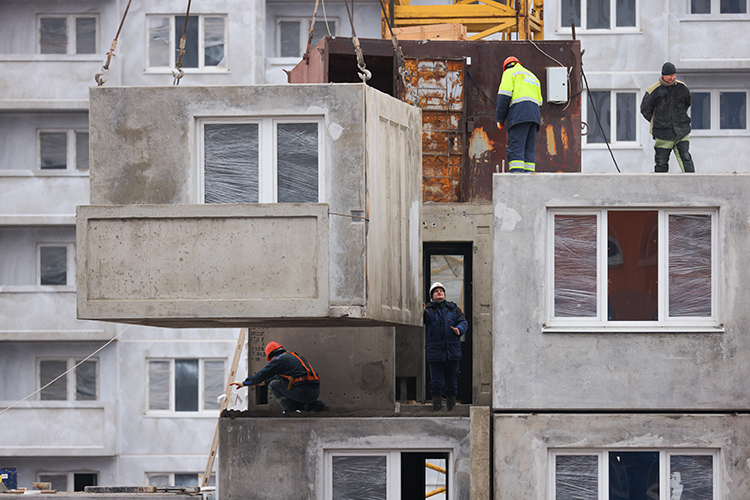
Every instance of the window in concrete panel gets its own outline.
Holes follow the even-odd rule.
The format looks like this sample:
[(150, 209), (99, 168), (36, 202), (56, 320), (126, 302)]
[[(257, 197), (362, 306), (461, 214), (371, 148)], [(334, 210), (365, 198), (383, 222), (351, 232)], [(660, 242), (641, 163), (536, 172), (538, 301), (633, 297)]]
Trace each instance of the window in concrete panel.
[(41, 245), (39, 248), (39, 267), (40, 285), (67, 285), (68, 258), (67, 251), (67, 246)]
[(185, 16), (175, 16), (175, 33), (174, 37), (175, 41), (175, 61), (179, 61), (179, 54), (182, 37), (185, 36), (185, 45), (182, 57), (182, 68), (199, 68), (199, 21), (197, 16), (189, 16), (186, 25), (185, 20)]
[(714, 457), (710, 455), (680, 455), (676, 454), (670, 456), (670, 464), (669, 491), (670, 499), (678, 498), (682, 500), (701, 500), (713, 498), (714, 486)]
[(198, 360), (179, 359), (174, 361), (175, 367), (175, 411), (198, 411), (199, 397), (199, 386)]
[(315, 203), (321, 199), (321, 154), (320, 119), (292, 119), (278, 120), (268, 117), (244, 120), (238, 119), (231, 122), (201, 121), (202, 132), (202, 183), (199, 187), (200, 199), (205, 203)]
[(75, 53), (80, 54), (92, 54), (96, 53), (96, 18), (92, 17), (75, 17), (76, 29), (76, 48)]
[(578, 28), (582, 27), (581, 20), (581, 0), (562, 0), (561, 4), (562, 22), (562, 27), (568, 27), (574, 24)]
[(98, 397), (97, 389), (98, 385), (98, 360), (95, 358), (84, 361), (72, 358), (65, 358), (61, 359), (42, 359), (38, 360), (39, 386), (41, 390), (39, 400), (81, 401), (96, 401)]
[(67, 17), (41, 17), (39, 27), (39, 45), (41, 54), (66, 54), (68, 51), (68, 42)]
[(585, 0), (587, 4), (587, 22), (586, 29), (610, 29), (610, 0)]
[(77, 366), (75, 370), (76, 395), (75, 399), (78, 401), (93, 401), (97, 400), (97, 362), (93, 360), (88, 360), (81, 362), (81, 360), (76, 361)]
[(204, 124), (204, 203), (259, 203), (260, 162), (259, 125), (255, 123), (238, 123), (234, 124)]
[(180, 44), (184, 30), (185, 34), (185, 49), (181, 60), (182, 68), (189, 72), (193, 70), (202, 71), (220, 68), (226, 68), (226, 16), (213, 14), (188, 16), (187, 29), (185, 22), (185, 16), (148, 16), (148, 34), (147, 38), (148, 46), (148, 68), (160, 70), (174, 67), (179, 59)]
[(636, 94), (633, 92), (616, 92), (616, 142), (631, 142), (636, 140)]
[(690, 316), (705, 317), (711, 315), (712, 305), (711, 285), (712, 281), (712, 251), (711, 218), (708, 214), (696, 215), (679, 215), (669, 215), (669, 317), (683, 317)]
[(160, 17), (152, 16), (148, 18), (148, 52), (149, 58), (148, 62), (150, 67), (166, 67), (170, 66), (170, 50), (171, 44), (170, 34), (171, 20), (167, 17)]
[(711, 0), (691, 0), (691, 13), (696, 14), (709, 14), (711, 11)]
[(560, 26), (562, 31), (570, 30), (571, 24), (575, 24), (576, 28), (583, 31), (592, 30), (616, 30), (622, 28), (632, 28), (637, 26), (637, 0), (561, 0), (561, 22)]
[(86, 486), (98, 486), (98, 473), (74, 473), (73, 477), (74, 491), (80, 492), (85, 491)]
[(715, 210), (606, 210), (552, 211), (551, 225), (553, 231), (549, 265), (551, 285), (548, 292), (551, 320), (547, 325), (567, 327), (602, 326), (629, 329), (626, 325), (637, 323), (686, 328), (716, 326), (716, 215)]
[[(185, 487), (196, 486), (200, 486), (203, 473), (186, 473), (164, 472), (150, 472), (146, 474), (146, 479), (147, 485), (159, 487), (174, 486), (181, 486)], [(216, 478), (215, 474), (211, 474), (208, 486), (216, 486)]]
[(76, 169), (79, 171), (89, 171), (89, 135), (88, 131), (76, 131), (75, 134)]
[(554, 464), (555, 470), (555, 500), (598, 500), (599, 484), (598, 455), (556, 455)]
[(217, 398), (223, 392), (225, 360), (191, 359), (175, 359), (149, 360), (148, 364), (149, 378), (149, 409), (151, 413), (175, 412), (188, 413), (219, 410)]
[(691, 127), (695, 130), (703, 130), (711, 128), (711, 96), (710, 92), (692, 92), (692, 104), (690, 109), (691, 115)]
[(53, 474), (41, 473), (37, 475), (37, 480), (40, 482), (47, 482), (51, 483), (51, 490), (58, 491), (68, 491), (68, 478), (67, 474)]
[[(310, 29), (310, 19), (292, 18), (278, 18), (276, 24), (276, 57), (301, 57), (307, 49), (307, 45)], [(337, 36), (337, 31), (338, 19), (334, 18), (329, 18), (326, 20), (316, 20), (313, 30), (313, 36), (310, 45), (310, 49), (314, 48), (321, 39), (326, 36)]]
[(65, 373), (67, 369), (67, 360), (41, 360), (39, 363), (39, 385), (41, 389), (39, 396), (39, 400), (46, 401), (56, 400), (63, 401), (67, 400), (67, 376)]
[(747, 0), (720, 0), (720, 13), (737, 13), (742, 14), (747, 13)]
[(333, 456), (332, 461), (332, 500), (388, 500), (387, 469), (387, 456), (368, 455), (360, 456), (353, 455), (349, 456)]
[(719, 92), (720, 129), (747, 129), (747, 92), (732, 92), (726, 91), (724, 92)]
[(39, 132), (39, 139), (40, 163), (40, 169), (67, 169), (67, 154), (68, 156), (67, 143), (68, 140), (66, 132)]
[(659, 488), (660, 484), (659, 477), (659, 452), (647, 451), (629, 451), (625, 452), (618, 451), (609, 453), (609, 500), (635, 500), (660, 499)]
[(637, 144), (638, 132), (638, 122), (637, 91), (608, 91), (590, 91), (590, 99), (586, 99), (584, 119), (588, 125), (588, 132), (585, 138), (586, 144), (590, 146), (603, 147), (607, 141), (613, 145), (621, 145), (631, 147)]
[(636, 4), (635, 0), (616, 0), (616, 25), (619, 27), (632, 27), (636, 26)]
[(573, 215), (559, 214), (554, 217), (555, 230), (554, 253), (554, 314), (558, 317), (596, 317), (597, 313), (597, 215)]
[(278, 123), (277, 128), (277, 185), (278, 189), (277, 201), (281, 203), (302, 203), (309, 202), (314, 203), (318, 201), (318, 123)]

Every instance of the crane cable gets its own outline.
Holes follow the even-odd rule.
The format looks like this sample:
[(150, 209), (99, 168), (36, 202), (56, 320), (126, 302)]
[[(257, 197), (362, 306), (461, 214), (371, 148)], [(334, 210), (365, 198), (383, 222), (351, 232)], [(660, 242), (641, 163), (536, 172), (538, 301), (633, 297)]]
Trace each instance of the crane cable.
[(364, 84), (372, 77), (372, 73), (366, 69), (364, 58), (355, 30), (352, 15), (349, 6), (348, 0), (344, 0), (350, 22), (353, 43), (355, 50), (357, 61), (357, 66), (361, 73), (357, 73)]
[(189, 15), (191, 3), (191, 0), (188, 0), (187, 9), (185, 16), (185, 22), (182, 36), (180, 42), (180, 50), (178, 59), (175, 65), (175, 68), (172, 72), (174, 78), (173, 85), (177, 86), (184, 75), (184, 71), (182, 69), (182, 59), (186, 43), (186, 33), (188, 25)]
[(94, 78), (98, 86), (103, 86), (106, 81), (103, 77), (108, 73), (110, 63), (115, 51), (119, 36), (123, 27), (124, 23), (126, 17), (131, 4), (133, 0), (128, 0), (128, 3), (124, 12), (119, 26), (110, 48), (107, 54), (107, 57), (105, 63), (102, 68), (102, 71), (96, 74)]
[(311, 21), (309, 34), (305, 54), (304, 52), (303, 59), (304, 61), (309, 62), (310, 52), (311, 48), (311, 44), (313, 37), (314, 29), (317, 13), (319, 2), (321, 0), (316, 0), (314, 9)]
[(411, 78), (411, 71), (407, 70), (403, 53), (398, 43), (396, 35), (394, 34), (389, 15), (383, 2), (383, 0), (380, 0), (381, 8), (389, 30), (391, 35), (395, 55), (397, 59), (398, 67), (398, 72), (401, 78), (404, 89), (407, 93), (410, 104), (417, 106), (418, 102), (418, 96), (415, 88), (409, 86), (407, 78)]

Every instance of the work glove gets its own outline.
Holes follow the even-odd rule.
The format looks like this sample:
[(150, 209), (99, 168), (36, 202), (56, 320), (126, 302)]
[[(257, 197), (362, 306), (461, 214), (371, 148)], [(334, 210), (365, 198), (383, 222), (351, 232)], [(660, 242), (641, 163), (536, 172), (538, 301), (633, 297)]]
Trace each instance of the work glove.
[(497, 122), (497, 127), (499, 131), (503, 131), (504, 127), (504, 123), (502, 122)]

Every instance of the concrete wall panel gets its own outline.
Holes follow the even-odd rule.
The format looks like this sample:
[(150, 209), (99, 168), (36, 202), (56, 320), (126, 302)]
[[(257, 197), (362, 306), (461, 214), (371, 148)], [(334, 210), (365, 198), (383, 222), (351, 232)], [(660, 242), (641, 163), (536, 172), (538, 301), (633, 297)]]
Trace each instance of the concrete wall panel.
[[(739, 174), (656, 175), (539, 174), (525, 176), (495, 175), (494, 286), (493, 406), (497, 408), (534, 409), (576, 408), (621, 409), (694, 409), (709, 410), (750, 408), (746, 387), (748, 372), (747, 353), (750, 348), (745, 330), (750, 319), (746, 305), (749, 299), (745, 284), (750, 278), (744, 255), (745, 241), (750, 237), (749, 214), (745, 200), (750, 184), (750, 177)], [(568, 329), (554, 330), (547, 327), (548, 274), (550, 235), (547, 216), (549, 208), (718, 208), (715, 281), (718, 316), (714, 327), (667, 328), (647, 325), (593, 330), (572, 323)]]

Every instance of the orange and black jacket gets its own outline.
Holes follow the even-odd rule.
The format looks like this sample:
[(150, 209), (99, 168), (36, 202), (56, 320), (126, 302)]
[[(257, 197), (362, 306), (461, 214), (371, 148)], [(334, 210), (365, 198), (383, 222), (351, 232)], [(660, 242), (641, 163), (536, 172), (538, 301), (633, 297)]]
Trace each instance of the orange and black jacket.
[(289, 381), (289, 388), (302, 384), (311, 385), (320, 385), (319, 377), (310, 364), (301, 355), (289, 351), (275, 357), (262, 369), (253, 375), (248, 377), (244, 382), (245, 386), (257, 385), (275, 377), (280, 377)]

